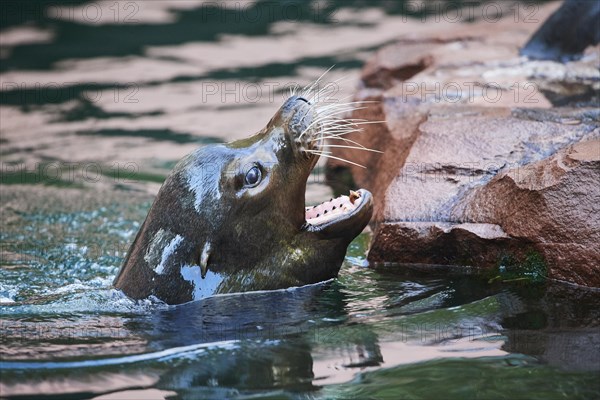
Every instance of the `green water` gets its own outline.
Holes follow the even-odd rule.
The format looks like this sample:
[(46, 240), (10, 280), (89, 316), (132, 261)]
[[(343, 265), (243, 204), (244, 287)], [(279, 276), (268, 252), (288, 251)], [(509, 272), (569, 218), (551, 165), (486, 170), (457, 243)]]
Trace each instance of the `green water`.
[(398, 267), (378, 271), (363, 266), (368, 234), (360, 235), (352, 244), (337, 281), (291, 290), (215, 297), (175, 307), (150, 300), (133, 302), (109, 286), (149, 205), (149, 195), (44, 187), (45, 199), (22, 201), (31, 194), (29, 187), (14, 188), (4, 199), (0, 286), (2, 395), (54, 395), (58, 398), (89, 398), (109, 393), (118, 398), (133, 389), (136, 398), (146, 398), (152, 393), (174, 398), (319, 398), (428, 399), (435, 398), (522, 399), (588, 399), (598, 397), (600, 294), (549, 283), (533, 285), (489, 284), (486, 276), (459, 273), (451, 275), (411, 272)]
[[(0, 43), (1, 170), (0, 187), (0, 397), (46, 398), (164, 398), (187, 399), (239, 398), (302, 399), (592, 399), (600, 397), (600, 293), (543, 281), (534, 284), (466, 272), (420, 271), (399, 267), (368, 269), (365, 256), (370, 236), (365, 232), (352, 243), (337, 281), (282, 291), (221, 296), (172, 308), (152, 299), (134, 302), (110, 286), (159, 186), (177, 160), (198, 146), (247, 136), (265, 124), (281, 101), (265, 95), (257, 102), (212, 96), (205, 102), (206, 82), (222, 87), (240, 82), (257, 84), (281, 95), (285, 84), (310, 82), (332, 65), (331, 80), (350, 75), (339, 96), (352, 94), (362, 66), (375, 50), (403, 34), (406, 14), (420, 18), (433, 12), (426, 8), (406, 12), (408, 2), (328, 1), (317, 14), (314, 2), (258, 1), (241, 9), (223, 7), (219, 1), (202, 7), (192, 4), (180, 8), (158, 1), (139, 3), (138, 23), (124, 22), (126, 3), (121, 3), (119, 19), (100, 24), (71, 18), (55, 19), (44, 13), (50, 6), (86, 7), (85, 1), (26, 1), (1, 3), (0, 32), (14, 34)], [(321, 164), (308, 182), (310, 202), (330, 198)], [(264, 18), (250, 22), (249, 16), (261, 11)], [(208, 20), (205, 15), (216, 13), (224, 20)], [(140, 6), (149, 4), (159, 8), (152, 13)], [(135, 103), (124, 101), (135, 93)]]

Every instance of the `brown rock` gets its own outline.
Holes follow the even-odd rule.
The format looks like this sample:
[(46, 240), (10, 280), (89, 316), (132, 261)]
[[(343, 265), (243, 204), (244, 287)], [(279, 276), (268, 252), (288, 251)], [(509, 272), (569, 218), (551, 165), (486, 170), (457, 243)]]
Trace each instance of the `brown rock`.
[(521, 240), (534, 240), (534, 247), (546, 260), (553, 278), (572, 282), (582, 285), (600, 287), (600, 184), (600, 140), (589, 140), (560, 151), (554, 156), (500, 173), (486, 185), (476, 188), (453, 209), (453, 218), (477, 221), (492, 221), (500, 225), (510, 237)]
[[(393, 86), (395, 80), (407, 80), (425, 69), (433, 63), (432, 51), (440, 45), (433, 43), (403, 43), (394, 46), (386, 47), (375, 55), (364, 67), (362, 75), (362, 80), (367, 87), (373, 87), (386, 89)], [(401, 46), (401, 51), (397, 48), (397, 46)]]
[[(600, 287), (600, 136), (598, 102), (600, 47), (590, 48), (581, 60), (565, 64), (548, 61), (531, 61), (518, 55), (518, 50), (535, 26), (528, 26), (513, 33), (502, 28), (503, 24), (476, 24), (470, 28), (472, 36), (466, 32), (444, 35), (439, 32), (422, 40), (405, 38), (380, 50), (365, 66), (362, 77), (363, 85), (356, 97), (361, 100), (378, 100), (365, 109), (355, 111), (352, 117), (386, 122), (366, 126), (364, 133), (347, 135), (351, 139), (373, 149), (384, 151), (383, 155), (337, 148), (334, 155), (365, 165), (364, 169), (332, 160), (328, 164), (329, 178), (335, 178), (343, 168), (351, 171), (356, 185), (372, 190), (375, 200), (372, 243), (368, 258), (373, 263), (383, 262), (496, 267), (507, 255), (520, 262), (532, 254), (538, 254), (546, 264), (550, 277), (583, 285)], [(579, 108), (558, 107), (568, 103)]]
[[(459, 106), (450, 113), (447, 108), (435, 108), (418, 128), (418, 135), (403, 163), (396, 161), (382, 167), (395, 172), (384, 192), (364, 171), (357, 184), (375, 190), (378, 207), (373, 226), (374, 234), (368, 260), (375, 262), (415, 263), (495, 267), (506, 254), (522, 261), (532, 251), (541, 254), (549, 269), (551, 277), (590, 286), (600, 286), (600, 206), (596, 203), (600, 195), (600, 142), (592, 139), (599, 136), (597, 124), (582, 117), (587, 111), (572, 111), (571, 117), (541, 110), (525, 113), (515, 110), (470, 107), (468, 116)], [(579, 125), (559, 123), (561, 119), (568, 121), (579, 120)]]

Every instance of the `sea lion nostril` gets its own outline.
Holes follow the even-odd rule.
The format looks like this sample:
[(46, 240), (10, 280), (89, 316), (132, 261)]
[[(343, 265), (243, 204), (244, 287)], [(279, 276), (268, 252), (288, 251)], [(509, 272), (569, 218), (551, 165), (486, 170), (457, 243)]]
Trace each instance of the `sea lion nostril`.
[(311, 103), (306, 99), (302, 97), (298, 97), (297, 100), (303, 101), (309, 104)]

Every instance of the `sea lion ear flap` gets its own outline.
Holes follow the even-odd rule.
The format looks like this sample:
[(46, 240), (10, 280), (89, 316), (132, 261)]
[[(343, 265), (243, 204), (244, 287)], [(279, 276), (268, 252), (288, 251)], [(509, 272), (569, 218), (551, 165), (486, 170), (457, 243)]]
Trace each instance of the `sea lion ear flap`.
[(208, 261), (212, 250), (210, 242), (206, 242), (202, 251), (199, 261), (199, 265), (201, 269), (201, 275), (202, 279), (204, 279), (206, 275), (208, 268)]

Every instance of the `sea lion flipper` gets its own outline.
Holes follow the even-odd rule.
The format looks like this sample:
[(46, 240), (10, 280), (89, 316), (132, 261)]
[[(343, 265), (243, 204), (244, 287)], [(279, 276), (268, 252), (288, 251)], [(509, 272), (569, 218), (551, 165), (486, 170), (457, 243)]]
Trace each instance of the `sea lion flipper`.
[(200, 256), (199, 264), (201, 269), (201, 275), (202, 279), (204, 279), (206, 275), (208, 268), (208, 262), (211, 250), (211, 244), (210, 242), (206, 242)]

